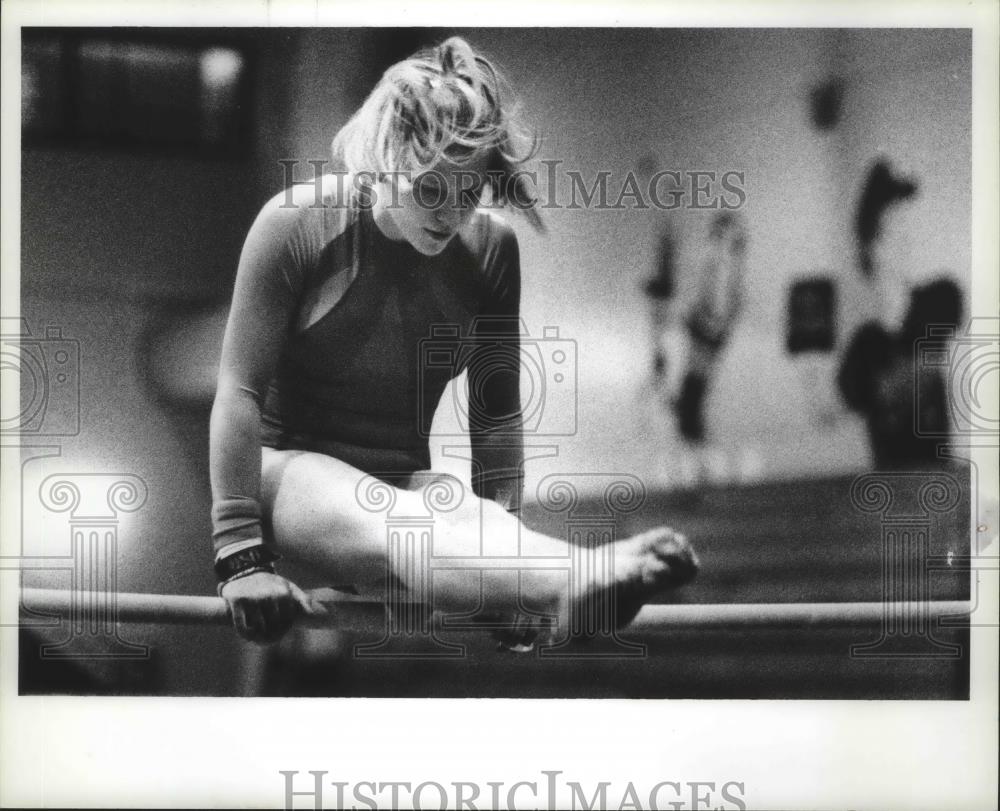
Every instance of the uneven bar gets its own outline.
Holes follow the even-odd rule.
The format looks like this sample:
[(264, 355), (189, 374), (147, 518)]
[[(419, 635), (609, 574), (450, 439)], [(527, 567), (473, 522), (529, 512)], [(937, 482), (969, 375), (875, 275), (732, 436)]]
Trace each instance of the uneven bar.
[[(965, 617), (972, 611), (968, 601), (929, 601), (922, 602), (771, 603), (723, 604), (646, 605), (628, 627), (629, 631), (662, 631), (674, 629), (716, 629), (827, 627), (877, 625), (887, 620), (897, 625), (914, 626), (924, 622), (931, 623), (943, 617)], [(912, 633), (916, 628), (907, 627)]]
[[(90, 619), (90, 613), (112, 616), (120, 623), (129, 624), (141, 623), (185, 625), (229, 625), (231, 621), (225, 601), (221, 597), (191, 596), (122, 592), (114, 593), (74, 591), (67, 589), (22, 588), (21, 611), (37, 614)], [(364, 631), (384, 629), (386, 612), (384, 603), (329, 589), (316, 589), (310, 593), (326, 610), (326, 615), (300, 618), (301, 623), (308, 626)]]
[[(651, 633), (679, 630), (717, 630), (759, 628), (824, 627), (871, 625), (888, 620), (898, 624), (931, 623), (942, 617), (963, 617), (971, 612), (968, 601), (931, 601), (923, 603), (785, 603), (646, 605), (628, 627), (628, 631)], [(226, 625), (230, 622), (225, 602), (219, 597), (126, 593), (111, 594), (57, 589), (23, 588), (21, 609), (30, 613), (68, 617), (73, 612), (86, 616), (87, 607), (101, 606), (103, 615), (123, 623)], [(382, 602), (330, 589), (318, 589), (310, 592), (326, 610), (326, 616), (303, 617), (301, 621), (310, 626), (363, 631), (379, 631), (385, 628), (386, 605)]]

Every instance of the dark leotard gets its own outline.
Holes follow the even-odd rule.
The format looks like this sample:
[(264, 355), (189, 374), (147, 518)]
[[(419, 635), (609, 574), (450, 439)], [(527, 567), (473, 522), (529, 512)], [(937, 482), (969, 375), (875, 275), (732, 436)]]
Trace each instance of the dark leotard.
[[(312, 185), (296, 187), (272, 199), (253, 225), (242, 254), (219, 381), (229, 379), (260, 404), (260, 443), (276, 449), (299, 449), (331, 455), (361, 470), (391, 480), (431, 466), (428, 441), (432, 418), (447, 384), (465, 369), (470, 372), (469, 421), (475, 492), (513, 507), (519, 502), (522, 460), (517, 355), (520, 280), (517, 242), (512, 230), (498, 216), (479, 210), (438, 256), (423, 256), (407, 243), (389, 240), (376, 225), (370, 210), (340, 204), (335, 182), (327, 178), (321, 195)], [(259, 505), (227, 469), (236, 470), (223, 439), (213, 453), (215, 548), (259, 535)], [(266, 381), (253, 360), (263, 350), (261, 332), (280, 344)]]

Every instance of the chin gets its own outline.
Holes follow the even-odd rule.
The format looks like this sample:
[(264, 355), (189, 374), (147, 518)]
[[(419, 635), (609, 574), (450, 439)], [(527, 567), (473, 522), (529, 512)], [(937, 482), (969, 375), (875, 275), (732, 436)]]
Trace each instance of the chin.
[(422, 241), (418, 244), (414, 244), (415, 249), (420, 253), (427, 256), (436, 256), (445, 250), (451, 242), (450, 238), (449, 240), (444, 242)]

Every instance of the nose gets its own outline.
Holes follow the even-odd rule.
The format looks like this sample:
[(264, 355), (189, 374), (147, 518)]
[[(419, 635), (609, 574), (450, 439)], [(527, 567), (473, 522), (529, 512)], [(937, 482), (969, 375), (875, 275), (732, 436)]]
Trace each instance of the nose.
[(451, 203), (445, 203), (435, 209), (434, 214), (434, 221), (441, 227), (450, 230), (456, 230), (462, 223), (466, 216), (466, 212), (464, 208), (458, 207)]

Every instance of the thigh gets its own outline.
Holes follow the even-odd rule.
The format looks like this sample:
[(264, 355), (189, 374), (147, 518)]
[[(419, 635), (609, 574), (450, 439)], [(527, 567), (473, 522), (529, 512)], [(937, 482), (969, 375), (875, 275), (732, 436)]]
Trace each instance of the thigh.
[(364, 508), (358, 495), (372, 479), (367, 474), (333, 457), (307, 451), (270, 449), (265, 447), (262, 451), (261, 500), (267, 532), (278, 551), (293, 562), (313, 569), (330, 582), (346, 583), (373, 580), (385, 573), (385, 517)]
[(451, 475), (421, 470), (400, 481), (398, 486), (385, 483), (336, 458), (308, 451), (265, 449), (262, 453), (261, 499), (268, 534), (279, 552), (290, 560), (313, 569), (328, 582), (347, 583), (381, 582), (387, 574), (387, 519), (392, 515), (413, 517), (425, 515), (432, 519), (439, 535), (450, 536), (456, 521), (464, 526), (473, 520), (473, 504), (480, 502)]

